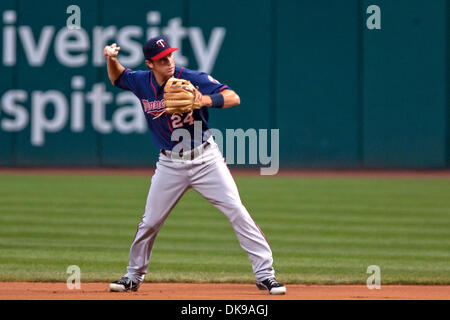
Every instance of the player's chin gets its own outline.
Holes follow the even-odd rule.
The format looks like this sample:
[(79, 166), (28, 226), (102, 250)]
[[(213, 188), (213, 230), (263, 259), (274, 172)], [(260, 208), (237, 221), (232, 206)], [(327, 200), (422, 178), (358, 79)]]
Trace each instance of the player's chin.
[(173, 68), (170, 68), (167, 73), (169, 76), (173, 76), (175, 71), (175, 70), (174, 66)]

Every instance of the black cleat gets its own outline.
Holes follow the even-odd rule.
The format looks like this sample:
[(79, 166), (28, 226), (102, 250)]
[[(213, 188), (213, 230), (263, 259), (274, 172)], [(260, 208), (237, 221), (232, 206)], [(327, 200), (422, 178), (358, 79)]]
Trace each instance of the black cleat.
[(281, 295), (286, 294), (286, 288), (284, 284), (280, 283), (274, 278), (269, 278), (263, 281), (258, 281), (256, 282), (256, 286), (261, 290), (268, 290), (271, 295)]
[(110, 283), (110, 291), (115, 292), (138, 291), (140, 284), (139, 282), (135, 282), (130, 279), (126, 277), (123, 277), (118, 280), (114, 282)]

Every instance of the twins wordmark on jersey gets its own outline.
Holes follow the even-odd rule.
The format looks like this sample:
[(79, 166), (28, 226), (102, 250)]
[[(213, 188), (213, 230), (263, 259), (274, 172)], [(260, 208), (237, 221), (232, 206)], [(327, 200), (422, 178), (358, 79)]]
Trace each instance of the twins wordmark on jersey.
[(142, 99), (141, 102), (142, 105), (145, 113), (148, 113), (154, 116), (157, 116), (164, 112), (165, 108), (164, 98), (163, 100), (148, 101), (147, 99)]
[[(159, 85), (152, 71), (133, 71), (129, 69), (125, 69), (121, 75), (115, 82), (115, 86), (125, 90), (130, 90), (139, 98), (154, 142), (159, 149), (172, 150), (178, 142), (172, 140), (172, 133), (174, 129), (183, 128), (190, 132), (191, 137), (191, 147), (193, 148), (203, 143), (203, 137), (209, 137), (207, 133), (209, 129), (208, 121), (209, 117), (208, 108), (206, 107), (194, 110), (193, 115), (185, 114), (181, 115), (177, 114), (170, 115), (166, 113), (156, 119), (154, 118), (165, 111), (164, 96), (164, 84)], [(198, 72), (186, 68), (175, 66), (174, 77), (189, 80), (204, 95), (210, 95), (218, 93), (230, 88), (203, 72)], [(201, 121), (202, 134), (194, 135), (194, 121)], [(202, 141), (194, 141), (197, 136), (202, 137)]]

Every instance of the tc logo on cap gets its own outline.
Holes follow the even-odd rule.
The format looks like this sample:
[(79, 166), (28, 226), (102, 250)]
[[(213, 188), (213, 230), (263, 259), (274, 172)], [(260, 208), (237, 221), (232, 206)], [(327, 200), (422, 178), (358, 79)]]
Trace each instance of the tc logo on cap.
[(165, 47), (165, 41), (162, 39), (161, 39), (156, 42), (159, 47)]
[(142, 50), (143, 48), (144, 57), (148, 60), (157, 60), (162, 58), (174, 51), (178, 50), (178, 48), (171, 48), (169, 41), (165, 37), (161, 35), (150, 39), (143, 45)]

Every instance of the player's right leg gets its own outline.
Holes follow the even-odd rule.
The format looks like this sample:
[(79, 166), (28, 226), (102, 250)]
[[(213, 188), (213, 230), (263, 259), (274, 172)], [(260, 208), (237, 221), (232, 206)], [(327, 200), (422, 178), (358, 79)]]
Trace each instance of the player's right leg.
[(139, 223), (135, 237), (130, 249), (129, 262), (126, 275), (120, 279), (110, 284), (110, 291), (136, 291), (143, 280), (147, 272), (153, 246), (156, 237), (159, 231), (170, 212), (187, 189), (189, 185), (189, 181), (187, 177), (187, 170), (180, 169), (180, 164), (174, 165), (160, 158), (155, 173), (152, 178), (145, 209), (145, 213), (140, 223)]

